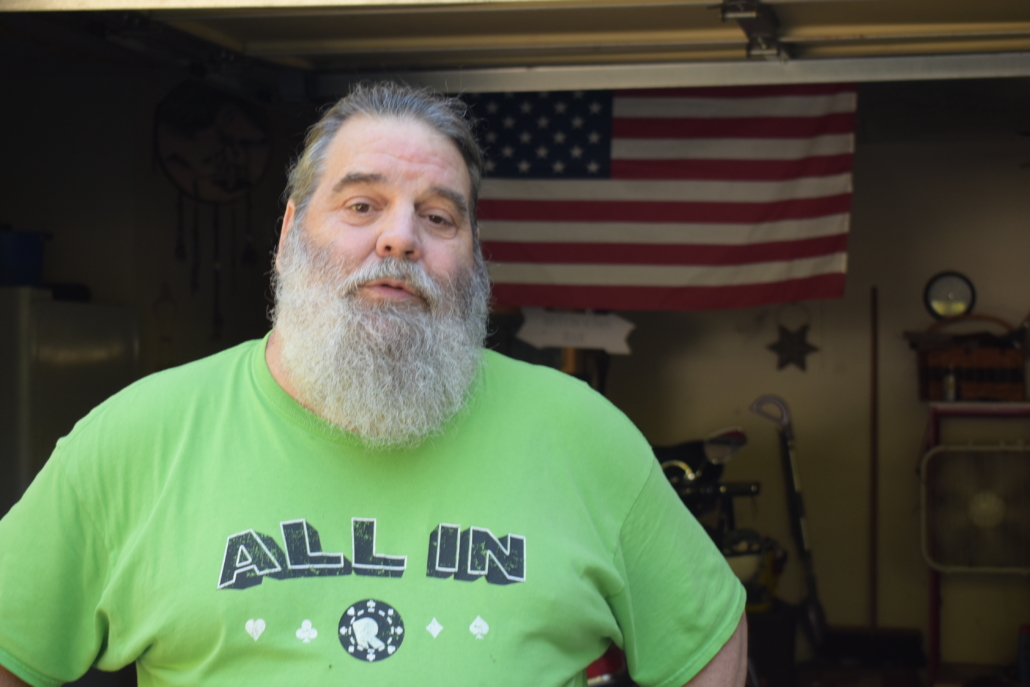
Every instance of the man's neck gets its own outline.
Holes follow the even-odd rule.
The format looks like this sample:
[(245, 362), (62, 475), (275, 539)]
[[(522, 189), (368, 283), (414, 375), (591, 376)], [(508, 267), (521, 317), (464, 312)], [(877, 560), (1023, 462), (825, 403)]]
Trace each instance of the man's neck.
[(277, 332), (273, 330), (267, 341), (265, 352), (265, 359), (272, 377), (286, 393), (299, 403), (303, 405), (282, 359), (282, 342)]

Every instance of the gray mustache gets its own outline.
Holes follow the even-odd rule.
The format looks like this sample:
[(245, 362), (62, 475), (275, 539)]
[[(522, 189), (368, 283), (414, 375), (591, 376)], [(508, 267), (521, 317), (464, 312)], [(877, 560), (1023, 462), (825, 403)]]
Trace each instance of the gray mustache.
[(344, 296), (351, 296), (363, 285), (373, 281), (388, 279), (404, 282), (422, 299), (431, 306), (436, 306), (439, 302), (441, 294), (440, 286), (420, 267), (410, 262), (388, 257), (361, 267), (357, 269), (347, 277), (344, 292)]

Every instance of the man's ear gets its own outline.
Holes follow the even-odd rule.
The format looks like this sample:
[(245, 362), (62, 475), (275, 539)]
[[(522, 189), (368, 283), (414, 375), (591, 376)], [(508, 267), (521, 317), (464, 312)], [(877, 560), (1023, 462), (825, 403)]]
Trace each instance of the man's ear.
[(288, 202), (284, 213), (280, 235), (276, 253), (275, 266), (277, 271), (282, 272), (281, 264), (283, 257), (283, 249), (286, 244), (286, 239), (293, 226), (296, 210), (294, 202), (291, 198)]

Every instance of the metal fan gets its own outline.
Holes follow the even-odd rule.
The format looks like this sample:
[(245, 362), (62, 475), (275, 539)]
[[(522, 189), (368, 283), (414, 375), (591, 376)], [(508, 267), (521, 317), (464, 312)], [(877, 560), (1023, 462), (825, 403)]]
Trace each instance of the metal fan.
[(931, 450), (922, 458), (922, 540), (924, 556), (931, 567), (942, 572), (989, 572), (1030, 573), (1030, 448), (1021, 446), (966, 446), (942, 445)]

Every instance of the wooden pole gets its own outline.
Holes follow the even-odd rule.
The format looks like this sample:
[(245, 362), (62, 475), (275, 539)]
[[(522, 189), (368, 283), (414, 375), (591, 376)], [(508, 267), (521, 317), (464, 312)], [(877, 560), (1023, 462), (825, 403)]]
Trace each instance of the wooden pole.
[(878, 627), (878, 469), (878, 445), (879, 441), (878, 430), (878, 294), (876, 286), (871, 289), (870, 317), (871, 321), (871, 365), (870, 388), (870, 488), (869, 557), (869, 585), (870, 627), (874, 629)]

